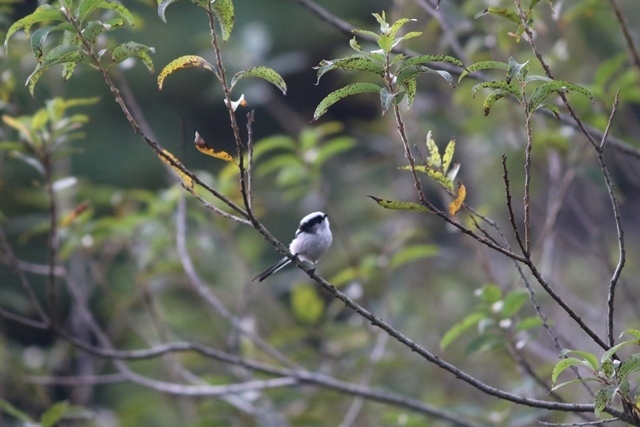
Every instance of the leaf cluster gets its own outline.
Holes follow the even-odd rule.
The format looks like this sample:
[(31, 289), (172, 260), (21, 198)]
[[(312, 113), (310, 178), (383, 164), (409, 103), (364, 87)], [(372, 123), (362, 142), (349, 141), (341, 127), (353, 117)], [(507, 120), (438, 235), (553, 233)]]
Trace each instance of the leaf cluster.
[(90, 98), (68, 99), (57, 98), (47, 101), (46, 106), (40, 109), (33, 114), (14, 117), (5, 114), (1, 117), (5, 124), (16, 131), (18, 137), (16, 141), (8, 140), (0, 142), (0, 151), (5, 151), (12, 157), (20, 160), (37, 170), (40, 175), (45, 175), (43, 161), (46, 156), (68, 149), (69, 142), (83, 138), (84, 134), (81, 129), (89, 120), (89, 116), (81, 113), (69, 114), (68, 110), (73, 108), (91, 105), (99, 101), (99, 97)]
[[(515, 33), (509, 33), (509, 35), (519, 42), (525, 30), (525, 26), (531, 26), (534, 21), (534, 15), (533, 13), (534, 9), (541, 0), (531, 0), (527, 9), (523, 11), (522, 16), (517, 10), (504, 7), (492, 6), (474, 15), (476, 19), (483, 16), (491, 15), (505, 19), (517, 25), (517, 29)], [(546, 0), (546, 2), (551, 9), (552, 6), (552, 0)]]
[[(622, 361), (617, 354), (624, 347), (640, 345), (640, 330), (630, 329), (623, 333), (635, 337), (621, 342), (604, 352), (600, 359), (592, 353), (580, 350), (563, 350), (563, 358), (555, 365), (552, 374), (553, 391), (570, 384), (589, 382), (598, 382), (601, 387), (596, 394), (594, 402), (594, 411), (596, 416), (602, 420), (605, 408), (613, 403), (614, 398), (619, 397), (625, 406), (635, 413), (640, 413), (640, 405), (638, 400), (640, 396), (640, 388), (637, 384), (633, 386), (629, 378), (640, 370), (640, 353), (634, 353)], [(557, 384), (558, 376), (571, 366), (583, 367), (587, 368), (591, 376), (572, 380)]]
[(537, 316), (526, 316), (521, 313), (524, 304), (528, 299), (528, 295), (524, 290), (518, 289), (504, 293), (497, 285), (489, 284), (480, 289), (475, 293), (479, 300), (474, 310), (448, 330), (441, 339), (440, 346), (444, 349), (468, 331), (475, 327), (478, 335), (466, 346), (465, 352), (469, 354), (479, 351), (488, 351), (500, 349), (512, 344), (515, 334), (530, 330), (541, 325), (543, 321)]
[(462, 62), (453, 57), (445, 55), (422, 55), (410, 57), (400, 53), (393, 55), (393, 49), (404, 41), (420, 36), (422, 32), (410, 32), (398, 37), (398, 33), (404, 25), (415, 20), (403, 18), (391, 24), (386, 21), (385, 12), (373, 15), (380, 25), (380, 33), (357, 29), (354, 33), (366, 36), (376, 42), (378, 49), (368, 51), (363, 49), (354, 37), (350, 42), (350, 46), (356, 53), (343, 58), (321, 61), (317, 68), (317, 74), (318, 82), (323, 75), (332, 70), (339, 69), (345, 71), (359, 71), (374, 75), (381, 80), (383, 84), (378, 84), (362, 82), (350, 84), (327, 95), (318, 105), (313, 116), (313, 120), (317, 120), (328, 111), (331, 106), (340, 100), (352, 95), (364, 93), (379, 93), (383, 114), (389, 109), (392, 104), (399, 104), (403, 99), (407, 99), (407, 108), (411, 107), (415, 98), (417, 89), (417, 77), (422, 74), (429, 73), (437, 73), (453, 86), (453, 80), (449, 72), (432, 68), (425, 64), (436, 62), (446, 62), (463, 68)]
[(304, 128), (296, 139), (285, 135), (276, 135), (257, 141), (254, 153), (254, 159), (258, 162), (256, 170), (259, 177), (275, 175), (276, 184), (285, 190), (285, 197), (291, 199), (303, 195), (311, 187), (319, 185), (322, 181), (321, 171), (326, 163), (332, 158), (353, 148), (356, 143), (355, 139), (339, 134), (343, 126), (336, 122), (328, 122), (317, 126)]
[[(124, 26), (134, 24), (134, 16), (123, 4), (108, 0), (82, 0), (78, 1), (62, 0), (51, 5), (45, 4), (40, 6), (31, 14), (17, 21), (9, 28), (5, 41), (5, 48), (10, 38), (18, 31), (24, 31), (30, 40), (31, 49), (38, 63), (35, 69), (26, 81), (32, 96), (39, 79), (47, 70), (56, 65), (62, 65), (62, 76), (65, 81), (69, 79), (79, 64), (84, 63), (96, 67), (100, 66), (107, 69), (132, 57), (138, 57), (152, 73), (153, 64), (150, 54), (155, 52), (154, 48), (131, 41), (119, 44), (103, 49), (99, 49), (98, 42), (100, 35)], [(46, 42), (54, 32), (59, 36), (53, 47), (45, 48)], [(33, 32), (32, 28), (37, 24), (38, 28)]]
[[(507, 63), (496, 61), (484, 61), (472, 64), (461, 73), (458, 82), (473, 72), (488, 69), (500, 69), (506, 71), (504, 80), (492, 80), (475, 84), (471, 91), (474, 97), (479, 90), (487, 88), (494, 90), (484, 99), (483, 108), (485, 116), (489, 114), (492, 107), (498, 100), (510, 96), (515, 97), (524, 108), (528, 116), (541, 108), (549, 109), (556, 117), (559, 113), (558, 107), (544, 102), (552, 93), (563, 93), (574, 91), (582, 94), (593, 100), (591, 93), (586, 89), (573, 83), (562, 80), (555, 80), (545, 76), (529, 74), (529, 62), (518, 63), (511, 57)], [(529, 85), (535, 82), (539, 84), (533, 90), (529, 90)]]

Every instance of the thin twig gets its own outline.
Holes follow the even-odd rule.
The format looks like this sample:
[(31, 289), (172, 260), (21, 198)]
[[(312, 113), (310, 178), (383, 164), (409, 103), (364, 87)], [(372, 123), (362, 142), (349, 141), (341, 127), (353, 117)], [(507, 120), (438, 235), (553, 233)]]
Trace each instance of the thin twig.
[(598, 159), (601, 166), (601, 170), (603, 175), (613, 211), (616, 228), (618, 245), (618, 262), (610, 281), (607, 302), (608, 309), (607, 318), (607, 333), (610, 347), (615, 344), (614, 332), (614, 308), (616, 287), (625, 264), (626, 258), (626, 253), (624, 241), (624, 232), (622, 227), (619, 206), (613, 189), (613, 185), (609, 171), (606, 166), (603, 152), (604, 152), (606, 137), (612, 124), (617, 108), (619, 100), (619, 90), (616, 94), (614, 102), (607, 126), (602, 140), (597, 150)]
[(515, 218), (515, 213), (511, 201), (512, 199), (510, 191), (510, 183), (508, 175), (508, 169), (506, 163), (507, 158), (506, 154), (502, 154), (503, 177), (503, 181), (505, 185), (505, 195), (507, 207), (507, 210), (509, 214), (509, 220), (520, 249), (524, 252), (526, 252), (526, 247), (520, 235)]
[(529, 257), (531, 253), (531, 230), (530, 207), (530, 191), (532, 171), (531, 170), (531, 157), (533, 145), (533, 141), (531, 125), (531, 116), (526, 105), (526, 101), (523, 101), (525, 112), (525, 125), (527, 136), (527, 142), (525, 150), (525, 158), (524, 171), (525, 175), (523, 203), (524, 215), (523, 223), (524, 229), (524, 243), (523, 254), (527, 257)]
[(626, 20), (622, 11), (619, 7), (615, 0), (608, 0), (611, 6), (617, 19), (623, 34), (627, 47), (628, 51), (636, 70), (640, 76), (640, 54), (636, 46), (632, 36), (629, 30)]
[(255, 113), (252, 109), (247, 115), (247, 141), (248, 157), (246, 169), (246, 190), (249, 196), (247, 210), (252, 212), (253, 208), (252, 176), (253, 166), (253, 162), (254, 148), (253, 143), (254, 137), (253, 128), (253, 124), (255, 121)]
[(398, 105), (394, 103), (393, 107), (398, 131), (403, 145), (405, 157), (407, 158), (414, 181), (414, 185), (417, 191), (420, 202), (424, 204), (428, 202), (427, 201), (422, 186), (415, 167), (415, 160), (412, 155), (408, 138), (406, 134), (404, 122), (400, 114)]

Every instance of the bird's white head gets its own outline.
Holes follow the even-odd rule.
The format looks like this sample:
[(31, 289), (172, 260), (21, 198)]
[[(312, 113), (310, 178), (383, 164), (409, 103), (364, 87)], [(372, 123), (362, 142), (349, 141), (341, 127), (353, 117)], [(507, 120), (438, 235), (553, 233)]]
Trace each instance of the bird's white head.
[(329, 228), (329, 224), (328, 215), (322, 212), (318, 211), (319, 212), (314, 212), (307, 215), (301, 220), (296, 235), (303, 233), (315, 234), (321, 231)]

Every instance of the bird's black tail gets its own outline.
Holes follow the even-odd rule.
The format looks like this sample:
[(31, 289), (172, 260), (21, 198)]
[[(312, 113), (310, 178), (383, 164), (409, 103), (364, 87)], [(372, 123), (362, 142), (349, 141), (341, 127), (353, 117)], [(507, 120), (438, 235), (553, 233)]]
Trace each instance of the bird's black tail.
[(257, 280), (261, 282), (274, 273), (278, 271), (291, 262), (288, 257), (285, 257), (252, 279), (253, 281)]

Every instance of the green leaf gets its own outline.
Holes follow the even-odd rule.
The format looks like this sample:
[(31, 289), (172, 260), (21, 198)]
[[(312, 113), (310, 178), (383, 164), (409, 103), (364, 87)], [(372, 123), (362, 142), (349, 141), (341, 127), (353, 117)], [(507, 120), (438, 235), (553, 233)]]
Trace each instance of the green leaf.
[(507, 343), (505, 339), (498, 335), (486, 333), (476, 336), (465, 348), (465, 354), (469, 355), (479, 351), (485, 352), (486, 353), (496, 349), (504, 348)]
[(530, 330), (542, 325), (543, 324), (542, 319), (538, 316), (530, 316), (526, 317), (519, 321), (515, 329), (516, 332)]
[(421, 36), (424, 33), (417, 31), (412, 31), (414, 32), (409, 32), (400, 37), (397, 38), (393, 41), (392, 46), (393, 47), (397, 46), (400, 43), (407, 40)]
[(301, 321), (308, 324), (315, 324), (321, 317), (324, 310), (324, 303), (313, 286), (309, 285), (299, 285), (294, 287), (291, 294), (291, 302), (292, 310), (296, 318)]
[(258, 165), (258, 172), (262, 177), (270, 173), (280, 171), (287, 168), (294, 167), (299, 167), (301, 162), (299, 158), (295, 155), (287, 153), (283, 153), (273, 157), (267, 161), (262, 163)]
[(383, 34), (379, 36), (378, 35), (377, 41), (378, 45), (382, 51), (386, 54), (390, 52), (393, 47), (393, 37), (392, 37), (388, 34)]
[(26, 413), (20, 410), (4, 399), (0, 399), (0, 411), (1, 411), (21, 421), (26, 424), (33, 424), (34, 422), (30, 416)]
[(420, 74), (429, 73), (434, 73), (439, 75), (447, 81), (449, 85), (453, 86), (453, 79), (450, 73), (446, 71), (441, 70), (437, 70), (423, 65), (418, 64), (403, 68), (403, 70), (398, 76), (398, 81), (401, 82), (405, 81), (405, 80), (414, 78)]
[(473, 72), (482, 70), (487, 69), (499, 69), (508, 70), (508, 64), (503, 62), (495, 61), (483, 61), (471, 65), (465, 68), (459, 77), (458, 82), (460, 82), (464, 77)]
[(54, 27), (50, 26), (46, 26), (40, 28), (33, 32), (31, 39), (31, 46), (34, 56), (39, 63), (44, 55), (43, 49), (43, 45), (49, 33)]
[(443, 337), (440, 342), (440, 348), (444, 350), (447, 347), (462, 334), (486, 317), (486, 314), (481, 312), (474, 312), (465, 317), (463, 320), (455, 324), (447, 331)]
[[(366, 30), (357, 29), (353, 29), (352, 32), (357, 34), (361, 34), (370, 37), (377, 42), (378, 42), (378, 40), (381, 36), (378, 34), (374, 32)], [(352, 49), (355, 46), (351, 45)]]
[(603, 374), (604, 374), (606, 378), (610, 378), (614, 375), (615, 371), (615, 369), (612, 361), (610, 360), (606, 360), (602, 363), (601, 370)]
[(42, 75), (51, 67), (58, 64), (69, 63), (78, 63), (87, 61), (87, 57), (80, 47), (75, 45), (65, 44), (53, 48), (43, 59), (38, 65), (31, 75), (27, 78), (27, 84), (33, 97), (36, 83)]
[(557, 119), (560, 119), (560, 115), (559, 117), (560, 112), (559, 108), (557, 106), (543, 103), (539, 105), (538, 109), (546, 109), (550, 111)]
[(320, 102), (315, 111), (313, 117), (313, 121), (318, 119), (327, 112), (327, 111), (333, 104), (346, 97), (357, 94), (370, 92), (379, 93), (381, 89), (381, 87), (375, 84), (369, 83), (353, 83), (330, 93)]
[(521, 99), (522, 95), (520, 89), (515, 85), (507, 83), (503, 81), (489, 81), (485, 82), (479, 83), (473, 86), (471, 91), (474, 98), (476, 94), (479, 90), (486, 88), (499, 89), (506, 91)]
[(525, 79), (524, 78), (524, 83), (525, 85), (531, 82), (536, 81), (550, 82), (554, 80), (548, 77), (539, 75), (527, 75)]
[(640, 354), (637, 353), (632, 355), (623, 362), (620, 366), (618, 370), (618, 379), (625, 379), (632, 373), (640, 370)]
[(31, 122), (31, 126), (32, 131), (38, 131), (42, 130), (49, 120), (49, 113), (46, 108), (42, 108), (37, 111), (32, 117)]
[(283, 94), (286, 94), (287, 88), (286, 84), (281, 76), (274, 70), (268, 67), (264, 66), (256, 66), (258, 67), (251, 68), (247, 70), (236, 73), (232, 79), (230, 85), (230, 89), (232, 89), (238, 81), (244, 78), (252, 77), (261, 78), (274, 85), (281, 90)]
[(134, 25), (134, 16), (127, 8), (120, 3), (106, 0), (81, 0), (77, 10), (76, 15), (82, 25), (90, 16), (94, 11), (102, 9), (111, 10), (115, 12), (130, 25)]
[(583, 365), (587, 367), (593, 372), (597, 372), (599, 364), (597, 357), (593, 354), (585, 351), (579, 350), (567, 350), (563, 351), (563, 355), (570, 354), (576, 354), (582, 357), (586, 363)]
[(525, 292), (520, 290), (516, 290), (506, 294), (501, 312), (502, 318), (510, 318), (514, 316), (518, 313), (522, 306), (528, 299), (528, 294)]
[(390, 262), (390, 267), (393, 269), (397, 268), (405, 264), (419, 259), (432, 257), (438, 254), (439, 250), (436, 245), (428, 244), (417, 244), (408, 246), (394, 254)]
[(502, 291), (498, 285), (492, 284), (488, 284), (484, 286), (479, 290), (479, 296), (483, 302), (487, 304), (487, 305), (491, 305), (499, 301), (502, 297)]
[(264, 154), (274, 150), (285, 149), (291, 151), (295, 150), (296, 146), (295, 140), (289, 136), (283, 135), (275, 135), (260, 140), (256, 142), (253, 152), (254, 158), (256, 159), (260, 157)]
[(598, 419), (602, 419), (603, 412), (613, 399), (615, 391), (615, 387), (611, 386), (600, 389), (596, 394), (594, 404), (594, 413)]
[(483, 107), (484, 115), (488, 116), (492, 107), (495, 103), (497, 101), (502, 98), (506, 97), (512, 94), (511, 92), (501, 89), (496, 89), (488, 95), (483, 103)]
[(550, 391), (554, 391), (559, 389), (565, 386), (578, 383), (593, 382), (600, 382), (599, 380), (593, 377), (589, 377), (591, 378), (583, 378), (575, 379), (560, 383), (552, 387)]
[(388, 33), (391, 38), (395, 38), (395, 37), (397, 33), (404, 24), (411, 22), (417, 22), (417, 20), (415, 19), (401, 18), (392, 24), (389, 28)]
[(145, 65), (152, 74), (154, 70), (153, 62), (149, 53), (155, 53), (155, 48), (131, 41), (119, 45), (114, 48), (111, 55), (114, 63), (120, 63), (131, 57), (138, 57)]
[(161, 20), (166, 23), (165, 11), (168, 6), (179, 0), (162, 0), (158, 5), (157, 12)]
[(317, 84), (322, 76), (327, 72), (337, 68), (346, 71), (359, 71), (370, 72), (382, 77), (384, 74), (384, 67), (376, 61), (371, 58), (370, 56), (361, 54), (354, 54), (347, 57), (329, 61), (324, 60), (318, 65)]
[(625, 334), (631, 335), (637, 338), (638, 339), (640, 339), (640, 330), (634, 329), (626, 329), (621, 335), (621, 336)]
[(106, 0), (81, 0), (78, 6), (76, 13), (76, 16), (79, 20), (82, 24), (90, 13), (97, 9), (99, 4)]
[(442, 171), (446, 174), (449, 169), (450, 165), (454, 155), (455, 149), (455, 139), (451, 139), (446, 147), (444, 155), (442, 159)]
[(91, 21), (87, 23), (83, 31), (84, 38), (92, 45), (96, 42), (98, 36), (104, 32), (109, 31), (115, 28), (119, 27), (124, 26), (124, 21), (120, 18), (115, 18), (105, 22), (99, 21)]
[(52, 427), (56, 424), (72, 409), (68, 402), (58, 402), (53, 405), (42, 415), (41, 420), (41, 427)]
[(33, 13), (17, 21), (11, 25), (7, 31), (5, 38), (5, 47), (7, 46), (9, 38), (16, 32), (20, 30), (24, 30), (28, 37), (29, 35), (31, 26), (36, 23), (44, 21), (66, 21), (66, 17), (60, 10), (48, 5), (41, 5)]
[(173, 60), (162, 69), (158, 76), (157, 81), (159, 89), (162, 90), (164, 79), (177, 70), (185, 68), (194, 67), (204, 68), (212, 72), (217, 75), (217, 68), (200, 56), (192, 55), (185, 55)]
[(360, 53), (362, 53), (362, 51), (361, 47), (357, 41), (357, 40), (354, 36), (349, 42), (351, 48), (356, 51)]
[(475, 15), (474, 19), (476, 19), (487, 14), (489, 14), (497, 16), (502, 17), (520, 26), (521, 22), (520, 17), (517, 12), (510, 9), (499, 7), (490, 7)]
[(405, 60), (399, 70), (401, 72), (404, 68), (426, 63), (437, 62), (446, 62), (460, 67), (464, 67), (462, 62), (456, 58), (450, 56), (444, 55), (418, 55)]
[(569, 82), (560, 80), (556, 80), (543, 84), (534, 90), (529, 100), (529, 111), (531, 112), (535, 111), (542, 101), (553, 92), (570, 91), (578, 92), (589, 97), (593, 102), (593, 97), (587, 89)]
[(111, 10), (118, 14), (122, 18), (130, 25), (133, 26), (135, 19), (132, 13), (125, 6), (120, 3), (109, 1), (103, 1), (98, 2), (97, 7), (103, 9)]
[(407, 112), (414, 102), (417, 90), (417, 82), (415, 78), (409, 78), (400, 83), (401, 87), (403, 88), (407, 98)]
[(221, 27), (222, 37), (225, 42), (228, 40), (232, 31), (235, 19), (234, 6), (232, 0), (216, 0), (211, 3), (212, 9)]
[(565, 370), (570, 367), (580, 364), (580, 365), (584, 365), (585, 363), (583, 360), (571, 357), (567, 357), (557, 362), (553, 369), (552, 374), (552, 386), (556, 384), (558, 376)]
[(367, 196), (375, 201), (379, 205), (387, 209), (408, 211), (421, 212), (431, 213), (431, 211), (426, 207), (419, 203), (411, 202), (407, 202), (387, 200), (378, 198), (373, 196)]
[(318, 150), (318, 154), (314, 161), (316, 163), (319, 165), (323, 165), (328, 159), (340, 153), (347, 151), (355, 146), (356, 142), (354, 138), (348, 137), (339, 137), (333, 138), (325, 143)]

